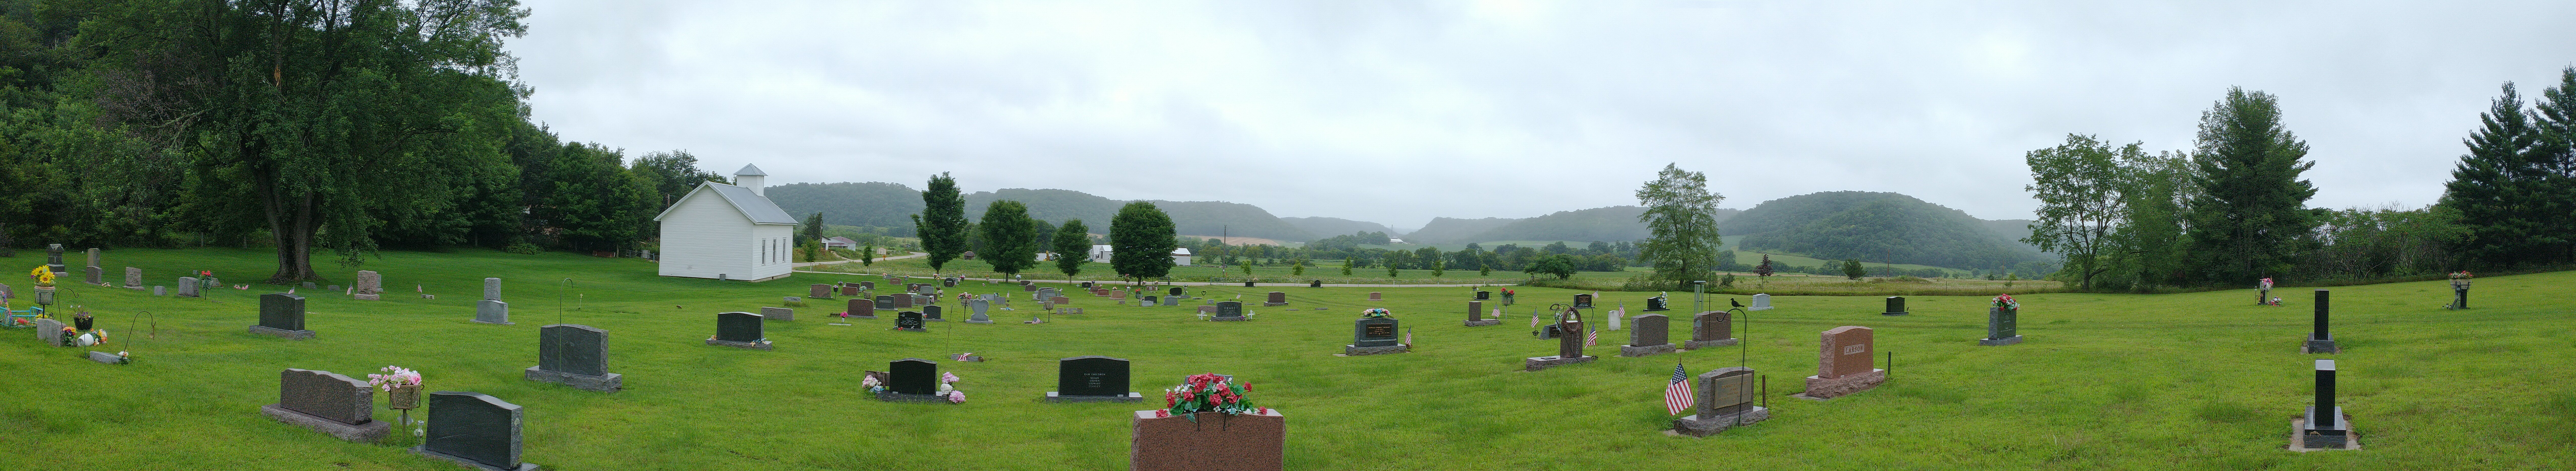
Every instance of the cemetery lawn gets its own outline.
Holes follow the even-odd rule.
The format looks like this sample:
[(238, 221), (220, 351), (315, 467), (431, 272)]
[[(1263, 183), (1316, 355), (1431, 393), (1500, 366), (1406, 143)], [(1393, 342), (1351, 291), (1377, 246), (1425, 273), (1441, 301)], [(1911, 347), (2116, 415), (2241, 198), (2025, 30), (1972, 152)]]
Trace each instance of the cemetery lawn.
[[(1764, 281), (1748, 273), (1737, 272), (1737, 284), (1732, 287), (1711, 286), (1709, 290), (1748, 295), (1755, 293), (1840, 296), (1865, 295), (1951, 295), (2052, 292), (2064, 289), (2063, 282), (2040, 280), (2001, 281), (1964, 278), (1935, 278), (1925, 279), (1867, 278), (1857, 281), (1838, 276), (1780, 273)], [(1490, 284), (1495, 285), (1517, 285), (1534, 279), (1525, 273), (1500, 271), (1480, 276), (1475, 270), (1448, 271), (1434, 278), (1429, 270), (1399, 270), (1399, 277), (1387, 278), (1384, 269), (1355, 269), (1352, 276), (1340, 275), (1338, 261), (1329, 267), (1309, 267), (1303, 275), (1295, 275), (1289, 266), (1257, 266), (1252, 269), (1257, 282), (1302, 284), (1315, 279), (1331, 284), (1442, 285)], [(928, 277), (933, 273), (924, 258), (879, 261), (872, 266), (837, 264), (798, 268), (804, 270), (872, 274), (895, 274)], [(1621, 272), (1576, 272), (1570, 280), (1552, 281), (1597, 290), (1619, 290), (1630, 278), (1651, 274), (1650, 268), (1629, 267)], [(1240, 266), (1221, 268), (1209, 266), (1176, 266), (1170, 274), (1173, 281), (1239, 283), (1244, 279)], [(946, 263), (944, 272), (961, 276), (1003, 278), (986, 261), (957, 259)], [(1109, 282), (1120, 280), (1106, 263), (1086, 263), (1081, 274), (1070, 279)], [(1049, 263), (1025, 272), (1025, 278), (1051, 280), (1067, 279)], [(1914, 265), (1899, 265), (1903, 267), (1931, 268)]]
[[(66, 304), (84, 304), (113, 335), (109, 348), (49, 348), (26, 329), (5, 330), (0, 362), (0, 470), (278, 469), (455, 470), (455, 465), (405, 452), (419, 440), (404, 432), (382, 444), (350, 443), (264, 417), (257, 408), (276, 401), (280, 369), (320, 369), (360, 378), (388, 364), (420, 369), (430, 390), (479, 391), (525, 407), (524, 459), (551, 469), (962, 469), (1110, 470), (1126, 467), (1131, 411), (1161, 404), (1045, 404), (1058, 358), (1099, 354), (1134, 360), (1135, 390), (1153, 396), (1188, 373), (1221, 372), (1252, 384), (1251, 399), (1288, 417), (1287, 470), (1535, 469), (2565, 469), (2576, 453), (2576, 338), (2564, 297), (2576, 271), (2478, 279), (2469, 311), (2445, 311), (2446, 283), (2420, 282), (2334, 288), (2339, 355), (2298, 354), (2311, 312), (2306, 289), (2282, 289), (2286, 307), (2254, 307), (2246, 290), (2161, 295), (2037, 294), (2022, 297), (2022, 345), (1981, 347), (1986, 297), (1911, 297), (1909, 317), (1881, 317), (1878, 297), (1775, 297), (1778, 309), (1752, 313), (1747, 345), (1641, 358), (1614, 357), (1627, 332), (1603, 332), (1598, 362), (1521, 373), (1522, 357), (1552, 354), (1554, 342), (1530, 339), (1527, 316), (1573, 291), (1528, 287), (1500, 327), (1461, 327), (1468, 288), (1259, 288), (1287, 292), (1292, 306), (1258, 307), (1254, 322), (1195, 322), (1191, 306), (1139, 308), (1076, 294), (1084, 313), (1027, 326), (1028, 311), (993, 311), (997, 324), (931, 323), (929, 333), (891, 332), (891, 316), (832, 327), (839, 300), (816, 301), (790, 322), (769, 322), (775, 352), (704, 345), (717, 311), (755, 311), (816, 284), (862, 277), (808, 274), (762, 283), (660, 278), (646, 260), (468, 250), (444, 253), (389, 252), (364, 267), (384, 272), (384, 302), (309, 291), (311, 341), (247, 334), (265, 286), (186, 299), (80, 284), (78, 266), (64, 284)], [(1774, 419), (1707, 438), (1670, 437), (1661, 392), (1678, 359), (1694, 374), (1736, 365), (1741, 351), (1767, 379)], [(1815, 370), (1818, 332), (1846, 324), (1876, 328), (1877, 350), (1897, 355), (1887, 385), (1823, 403), (1789, 398)], [(538, 327), (560, 321), (607, 329), (610, 371), (625, 375), (625, 392), (597, 393), (519, 378), (535, 361)], [(2311, 397), (2311, 359), (2339, 360), (2341, 397), (2360, 434), (2361, 451), (2289, 453), (2289, 421)], [(272, 272), (268, 251), (115, 249), (102, 255), (111, 280), (127, 265), (144, 269), (148, 284), (170, 284), (185, 270), (209, 270), (235, 284)], [(878, 402), (859, 393), (860, 373), (908, 356), (930, 359), (962, 378), (963, 405)], [(1390, 307), (1416, 337), (1415, 353), (1338, 358), (1360, 308)], [(516, 326), (469, 323), (483, 277), (501, 276)], [(87, 350), (131, 350), (135, 364), (106, 366), (79, 357)], [(1259, 301), (1259, 293), (1238, 287), (1190, 287), (1196, 294)], [(1648, 293), (1604, 293), (1603, 303), (1641, 308)], [(1688, 338), (1687, 299), (1675, 303), (1674, 342)], [(11, 275), (19, 309), (28, 302), (28, 282)], [(992, 362), (953, 362), (943, 356), (970, 350)], [(376, 420), (396, 420), (378, 394)], [(321, 266), (346, 285), (352, 269)], [(22, 254), (11, 267), (42, 263)], [(412, 295), (418, 283), (439, 299)]]

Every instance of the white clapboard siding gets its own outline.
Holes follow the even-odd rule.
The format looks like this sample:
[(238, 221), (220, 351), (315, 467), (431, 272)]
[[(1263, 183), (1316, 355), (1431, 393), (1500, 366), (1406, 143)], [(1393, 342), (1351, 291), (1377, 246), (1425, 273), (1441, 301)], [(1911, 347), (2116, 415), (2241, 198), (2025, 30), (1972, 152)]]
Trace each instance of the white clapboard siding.
[[(791, 274), (793, 223), (758, 223), (745, 213), (741, 205), (749, 204), (766, 205), (767, 212), (775, 212), (774, 205), (762, 198), (723, 184), (706, 183), (686, 195), (658, 217), (661, 227), (659, 275), (665, 276), (758, 281), (782, 277)], [(759, 198), (759, 201), (730, 201), (718, 190), (734, 190), (737, 198)], [(776, 220), (784, 213), (768, 216)]]

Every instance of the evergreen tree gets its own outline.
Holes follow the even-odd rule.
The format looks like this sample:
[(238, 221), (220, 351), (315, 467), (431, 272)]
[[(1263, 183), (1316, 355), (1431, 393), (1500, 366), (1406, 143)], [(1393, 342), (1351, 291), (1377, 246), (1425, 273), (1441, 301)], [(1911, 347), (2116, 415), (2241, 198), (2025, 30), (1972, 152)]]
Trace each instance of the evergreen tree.
[[(1640, 253), (1654, 269), (1653, 279), (1661, 281), (1664, 286), (1687, 289), (1692, 281), (1708, 279), (1712, 269), (1717, 265), (1722, 242), (1716, 222), (1717, 205), (1724, 197), (1708, 190), (1704, 173), (1683, 171), (1675, 164), (1668, 164), (1653, 181), (1646, 182), (1634, 195), (1646, 209), (1638, 217), (1648, 228), (1650, 236)], [(1562, 253), (1562, 242), (1547, 247), (1553, 253)], [(1592, 246), (1607, 251), (1607, 243), (1595, 242)]]
[(2314, 163), (2302, 161), (2309, 148), (2282, 125), (2277, 96), (2231, 87), (2224, 98), (2203, 114), (2192, 158), (2196, 171), (2194, 183), (2198, 190), (2184, 216), (2189, 229), (2191, 272), (2204, 282), (2230, 284), (2282, 274), (2306, 248), (2316, 224), (2304, 204), (2316, 191), (2310, 182), (2298, 177)]
[(797, 239), (803, 241), (821, 242), (824, 237), (823, 232), (825, 226), (823, 222), (823, 214), (819, 211), (810, 215), (799, 225)]
[(1344, 276), (1349, 276), (1353, 275), (1355, 262), (1352, 258), (1345, 258), (1344, 263), (1341, 267), (1340, 273)]
[(1016, 274), (1036, 265), (1035, 255), (1039, 251), (1034, 222), (1027, 215), (1027, 207), (1021, 202), (1010, 200), (998, 200), (989, 204), (978, 228), (984, 242), (984, 251), (978, 252), (979, 256), (997, 271), (1006, 274)]
[(1842, 265), (1842, 272), (1848, 279), (1857, 280), (1868, 275), (1864, 266), (1856, 259), (1845, 259)]
[(956, 258), (968, 249), (968, 221), (965, 215), (964, 200), (953, 178), (944, 172), (930, 178), (921, 196), (925, 205), (923, 212), (912, 217), (923, 250), (928, 253), (927, 262), (935, 272), (943, 268), (945, 263)]
[(1174, 224), (1169, 216), (1150, 202), (1139, 201), (1126, 204), (1112, 217), (1109, 236), (1112, 249), (1112, 267), (1118, 274), (1138, 281), (1167, 276), (1174, 265), (1171, 255), (1178, 246)]
[(1082, 269), (1082, 265), (1087, 262), (1090, 246), (1087, 226), (1079, 219), (1070, 219), (1056, 229), (1052, 242), (1053, 249), (1057, 254), (1055, 260), (1058, 270), (1068, 277), (1078, 275)]
[(863, 266), (872, 266), (874, 261), (878, 256), (877, 250), (871, 242), (861, 251), (861, 259)]
[[(2541, 225), (2545, 227), (2567, 228), (2576, 227), (2576, 67), (2562, 68), (2561, 82), (2556, 86), (2545, 89), (2536, 103), (2535, 127), (2540, 135), (2533, 148), (2534, 160), (2543, 170), (2540, 193), (2543, 197), (2540, 214), (2548, 217)], [(2544, 245), (2538, 261), (2544, 263), (2561, 263), (2576, 262), (2576, 235), (2553, 233), (2555, 251)]]

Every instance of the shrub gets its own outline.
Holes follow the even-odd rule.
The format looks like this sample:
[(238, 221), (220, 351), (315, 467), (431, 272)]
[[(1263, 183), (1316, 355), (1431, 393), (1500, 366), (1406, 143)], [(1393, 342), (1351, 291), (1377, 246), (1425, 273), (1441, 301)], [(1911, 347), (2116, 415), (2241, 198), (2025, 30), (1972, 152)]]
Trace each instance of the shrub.
[(523, 243), (515, 243), (508, 246), (504, 250), (510, 253), (525, 255), (535, 255), (541, 252), (541, 248), (533, 244), (521, 242)]

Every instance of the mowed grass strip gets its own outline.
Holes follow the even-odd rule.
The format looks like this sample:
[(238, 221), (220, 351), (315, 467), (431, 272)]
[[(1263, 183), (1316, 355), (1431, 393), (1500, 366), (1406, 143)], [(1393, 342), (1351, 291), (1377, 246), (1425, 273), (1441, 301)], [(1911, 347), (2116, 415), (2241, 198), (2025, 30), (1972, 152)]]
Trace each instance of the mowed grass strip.
[[(2310, 314), (2306, 289), (2281, 289), (2286, 307), (2257, 307), (2246, 290), (2164, 295), (2038, 294), (2023, 297), (2022, 345), (1982, 348), (1985, 296), (1910, 297), (1910, 316), (1881, 317), (1878, 297), (1775, 297), (1776, 310), (1751, 313), (1747, 345), (1635, 359), (1613, 357), (1628, 332), (1603, 332), (1597, 363), (1521, 373), (1521, 358), (1551, 354), (1554, 343), (1530, 338), (1527, 316), (1577, 292), (1527, 287), (1500, 327), (1461, 327), (1469, 288), (1189, 288), (1196, 295), (1252, 301), (1259, 320), (1235, 323), (1196, 322), (1193, 306), (1141, 308), (1073, 295), (1089, 313), (1028, 326), (1029, 311), (993, 311), (997, 324), (933, 323), (929, 334), (890, 331), (891, 318), (830, 327), (840, 300), (815, 300), (792, 322), (768, 323), (775, 352), (704, 346), (716, 312), (773, 306), (813, 284), (865, 277), (809, 274), (763, 283), (661, 278), (642, 260), (467, 251), (387, 253), (364, 267), (383, 272), (388, 296), (372, 303), (308, 291), (314, 340), (289, 341), (243, 332), (257, 317), (256, 295), (278, 288), (214, 289), (202, 300), (66, 283), (65, 302), (86, 305), (116, 337), (103, 351), (130, 349), (139, 362), (115, 367), (80, 359), (83, 349), (46, 347), (21, 328), (0, 349), (0, 469), (455, 469), (402, 451), (418, 441), (406, 434), (382, 444), (351, 444), (260, 416), (257, 407), (276, 401), (278, 370), (307, 367), (359, 377), (389, 364), (421, 369), (430, 389), (484, 392), (526, 407), (525, 459), (555, 469), (1123, 469), (1129, 446), (1128, 411), (1160, 404), (1044, 404), (1058, 358), (1097, 354), (1134, 360), (1136, 390), (1152, 396), (1187, 373), (1223, 372), (1251, 382), (1254, 400), (1289, 416), (1289, 469), (2251, 469), (2561, 469), (2576, 459), (2576, 338), (2563, 297), (2576, 272), (2479, 279), (2470, 311), (2445, 311), (2446, 283), (2424, 282), (2334, 288), (2339, 355), (2298, 355)], [(1767, 376), (1775, 419), (1708, 438), (1669, 438), (1659, 392), (1676, 360), (1695, 373), (1736, 365), (1740, 354)], [(1826, 402), (1787, 399), (1815, 369), (1817, 333), (1839, 325), (1869, 326), (1896, 360), (1886, 386)], [(626, 392), (600, 394), (519, 378), (535, 362), (537, 327), (561, 321), (610, 331), (610, 370), (626, 375)], [(2308, 402), (2313, 358), (2339, 360), (2343, 404), (2356, 418), (2361, 452), (2287, 453), (2287, 422)], [(143, 267), (149, 284), (172, 284), (183, 271), (212, 270), (231, 284), (264, 278), (274, 256), (263, 251), (115, 249), (105, 253), (106, 268)], [(908, 356), (934, 360), (963, 378), (964, 405), (877, 402), (857, 392), (860, 373)], [(1359, 309), (1390, 307), (1416, 337), (1416, 353), (1337, 358)], [(485, 276), (503, 277), (514, 326), (469, 323)], [(1689, 301), (1681, 299), (1672, 314), (1675, 342), (1688, 337)], [(1640, 309), (1649, 293), (1608, 293), (1600, 303)], [(969, 282), (957, 289), (1025, 296), (1011, 287)], [(1288, 292), (1292, 306), (1258, 307), (1263, 292)], [(973, 351), (992, 362), (945, 362), (944, 355)], [(325, 267), (346, 286), (354, 269)], [(413, 296), (417, 284), (440, 299)]]

